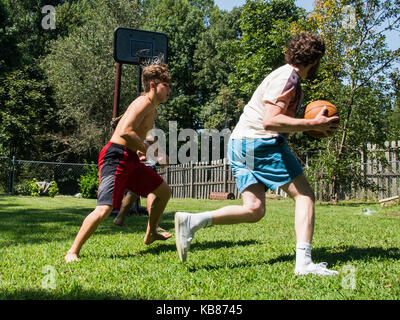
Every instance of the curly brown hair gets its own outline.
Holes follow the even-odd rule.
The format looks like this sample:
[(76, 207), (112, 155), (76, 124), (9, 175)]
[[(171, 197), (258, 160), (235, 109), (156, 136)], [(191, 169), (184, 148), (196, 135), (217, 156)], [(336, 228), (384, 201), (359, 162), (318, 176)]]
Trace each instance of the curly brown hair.
[(325, 44), (324, 40), (320, 37), (312, 33), (308, 32), (305, 32), (294, 35), (287, 43), (287, 48), (285, 56), (286, 63), (291, 64), (295, 66), (306, 66), (313, 63), (317, 60), (322, 58), (325, 53)]
[(166, 64), (157, 64), (155, 65), (151, 65), (144, 68), (143, 67), (142, 76), (142, 84), (145, 92), (148, 92), (150, 89), (150, 82), (152, 81), (156, 83), (164, 82), (170, 84), (171, 82), (171, 77), (168, 71), (168, 65)]

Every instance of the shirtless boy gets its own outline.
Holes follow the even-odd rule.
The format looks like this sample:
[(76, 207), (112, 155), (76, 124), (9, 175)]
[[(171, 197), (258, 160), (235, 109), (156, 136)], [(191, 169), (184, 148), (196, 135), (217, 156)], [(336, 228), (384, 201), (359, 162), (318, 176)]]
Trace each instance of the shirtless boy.
[(97, 207), (85, 219), (71, 247), (64, 258), (66, 262), (78, 261), (78, 256), (82, 246), (114, 209), (119, 209), (126, 189), (130, 190), (140, 196), (146, 197), (151, 193), (155, 195), (150, 206), (149, 216), (146, 233), (144, 239), (144, 244), (149, 245), (157, 240), (166, 240), (172, 236), (168, 232), (158, 233), (157, 229), (158, 223), (171, 195), (171, 189), (156, 172), (140, 161), (137, 152), (145, 153), (150, 145), (145, 141), (147, 132), (153, 128), (157, 105), (167, 102), (171, 91), (170, 86), (171, 79), (166, 65), (152, 65), (143, 69), (142, 82), (145, 92), (132, 102), (120, 120), (109, 143), (101, 150), (99, 158), (99, 172), (100, 186), (99, 184)]

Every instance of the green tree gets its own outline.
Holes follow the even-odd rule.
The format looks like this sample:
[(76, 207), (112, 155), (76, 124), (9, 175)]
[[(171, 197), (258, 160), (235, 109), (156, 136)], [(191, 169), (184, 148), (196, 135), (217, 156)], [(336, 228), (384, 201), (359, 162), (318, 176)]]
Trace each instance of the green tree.
[(392, 77), (393, 91), (392, 99), (393, 105), (392, 109), (389, 113), (390, 129), (391, 136), (391, 140), (399, 140), (400, 134), (400, 77), (398, 73), (393, 73), (391, 79)]
[[(316, 140), (311, 143), (312, 147), (320, 150), (318, 157), (311, 162), (311, 169), (318, 173), (318, 180), (324, 179), (330, 187), (326, 197), (337, 202), (341, 189), (348, 187), (373, 186), (362, 174), (360, 166), (362, 153), (366, 154), (366, 143), (370, 143), (382, 146), (390, 136), (387, 113), (391, 109), (389, 76), (393, 62), (399, 57), (400, 50), (390, 50), (385, 40), (385, 31), (399, 27), (399, 18), (397, 14), (400, 9), (400, 3), (391, 1), (365, 1), (316, 0), (315, 9), (303, 23), (302, 28), (320, 33), (326, 41), (327, 49), (321, 67), (318, 79), (308, 83), (305, 89), (306, 103), (319, 99), (329, 100), (338, 106), (341, 119), (341, 125), (334, 136), (328, 139)], [(302, 29), (293, 28), (293, 33)]]
[(213, 22), (210, 28), (205, 32), (196, 52), (197, 63), (201, 68), (197, 75), (197, 84), (206, 100), (200, 114), (202, 122), (206, 128), (214, 128), (221, 129), (226, 127), (233, 129), (238, 120), (246, 101), (248, 101), (256, 88), (267, 74), (284, 63), (283, 48), (290, 34), (290, 22), (298, 20), (301, 13), (292, 1), (281, 0), (267, 1), (247, 1), (244, 6), (229, 13), (223, 12), (216, 12), (211, 16)]
[(206, 103), (203, 107), (200, 114), (200, 118), (204, 126), (204, 128), (221, 130), (225, 128), (232, 130), (238, 121), (244, 107), (244, 101), (240, 98), (228, 87), (223, 85), (215, 98)]
[(20, 52), (18, 49), (17, 37), (15, 29), (12, 28), (11, 15), (10, 11), (8, 9), (4, 0), (0, 0), (0, 47), (2, 48), (0, 52), (0, 81), (4, 76), (7, 72), (18, 66)]
[(192, 128), (197, 129), (201, 126), (198, 115), (202, 101), (202, 97), (195, 82), (195, 74), (200, 70), (199, 66), (195, 64), (195, 53), (199, 42), (206, 29), (206, 22), (209, 18), (210, 11), (213, 6), (213, 1), (203, 1), (171, 0), (159, 1), (153, 0), (146, 3), (142, 27), (143, 29), (156, 31), (165, 33), (169, 39), (169, 69), (171, 74), (173, 91), (167, 103), (159, 109), (156, 125), (162, 129), (167, 130), (169, 120), (177, 120), (179, 128)]
[(199, 71), (194, 74), (196, 87), (201, 99), (202, 104), (208, 102), (217, 95), (222, 86), (227, 85), (229, 75), (234, 72), (234, 64), (236, 60), (236, 56), (231, 56), (226, 48), (230, 46), (231, 42), (240, 38), (241, 34), (240, 23), (241, 8), (236, 8), (229, 12), (219, 10), (218, 7), (214, 7), (210, 14), (209, 25), (198, 43), (194, 56), (194, 62)]
[(210, 14), (209, 25), (198, 44), (195, 54), (195, 63), (199, 70), (195, 75), (195, 82), (202, 104), (199, 116), (201, 124), (206, 128), (215, 128), (220, 130), (224, 128), (232, 128), (237, 122), (243, 107), (243, 100), (236, 95), (228, 85), (229, 77), (235, 70), (236, 57), (229, 51), (232, 41), (235, 41), (241, 37), (240, 20), (241, 12), (242, 8), (236, 8), (229, 12), (221, 11), (216, 7)]
[(9, 157), (14, 156), (24, 159), (43, 158), (43, 150), (46, 150), (46, 134), (52, 130), (54, 119), (54, 114), (51, 88), (48, 85), (42, 72), (39, 68), (32, 65), (28, 65), (23, 68), (8, 73), (4, 82), (4, 86), (0, 92), (0, 99), (2, 102), (2, 107), (0, 110), (0, 149)]
[[(57, 120), (56, 116), (57, 108), (51, 88), (43, 71), (39, 66), (38, 60), (48, 52), (49, 43), (58, 37), (66, 36), (71, 28), (84, 24), (84, 8), (88, 7), (89, 1), (83, 0), (76, 3), (67, 2), (63, 0), (39, 1), (28, 0), (22, 1), (0, 0), (0, 44), (2, 48), (0, 55), (0, 123), (1, 121), (0, 135), (4, 138), (0, 143), (3, 153), (13, 156), (46, 160), (53, 160), (53, 155), (58, 152), (59, 144), (54, 142), (54, 136)], [(56, 29), (45, 29), (42, 25), (42, 20), (48, 12), (42, 14), (42, 8), (46, 5), (52, 5), (56, 7)]]
[[(60, 159), (71, 161), (97, 160), (99, 150), (110, 137), (111, 131), (110, 121), (112, 117), (115, 73), (115, 62), (113, 58), (113, 31), (118, 26), (137, 28), (140, 12), (137, 1), (110, 0), (91, 1), (88, 10), (83, 16), (86, 22), (80, 26), (70, 29), (67, 37), (60, 37), (51, 44), (48, 55), (41, 62), (41, 67), (45, 70), (50, 82), (54, 87), (56, 100), (59, 110), (57, 111), (59, 132), (54, 138), (54, 143), (58, 145)], [(137, 95), (137, 71), (135, 67), (124, 65), (121, 89), (121, 113)]]
[(293, 0), (273, 0), (269, 1), (257, 0), (248, 0), (244, 6), (240, 20), (240, 26), (242, 33), (242, 37), (232, 42), (230, 50), (230, 54), (236, 58), (235, 68), (234, 72), (230, 74), (230, 87), (241, 94), (246, 101), (250, 99), (251, 96), (259, 84), (271, 71), (285, 63), (283, 50), (287, 41), (290, 36), (290, 26), (292, 22), (296, 21), (300, 18), (302, 11), (297, 8)]
[(57, 38), (61, 34), (65, 33), (65, 25), (62, 16), (58, 17), (56, 11), (56, 19), (60, 20), (55, 29), (45, 29), (42, 25), (42, 21), (48, 13), (42, 13), (43, 6), (50, 5), (56, 8), (67, 1), (64, 0), (25, 0), (21, 1), (5, 0), (1, 0), (1, 1), (8, 12), (9, 28), (16, 36), (15, 40), (18, 46), (21, 57), (20, 63), (24, 65), (27, 64), (36, 63), (35, 59), (46, 53), (48, 42)]

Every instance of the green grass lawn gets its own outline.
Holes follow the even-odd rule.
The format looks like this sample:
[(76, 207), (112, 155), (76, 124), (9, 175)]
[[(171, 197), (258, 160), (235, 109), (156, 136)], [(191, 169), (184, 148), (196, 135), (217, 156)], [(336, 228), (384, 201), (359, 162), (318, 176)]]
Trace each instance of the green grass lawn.
[[(63, 259), (86, 215), (94, 208), (96, 201), (69, 197), (44, 198), (0, 196), (0, 299), (149, 299), (176, 300), (206, 299), (261, 300), (290, 299), (372, 299), (377, 300), (400, 299), (400, 206), (383, 209), (376, 203), (347, 202), (335, 206), (327, 204), (317, 204), (316, 226), (313, 244), (313, 261), (318, 262), (326, 261), (332, 269), (338, 270), (340, 274), (334, 277), (294, 276), (295, 250), (294, 219), (294, 207), (291, 200), (267, 200), (267, 214), (259, 223), (224, 226), (214, 226), (197, 232), (186, 263), (181, 263), (176, 252), (174, 238), (147, 246), (142, 242), (147, 221), (146, 216), (129, 216), (126, 221), (128, 226), (124, 228), (114, 226), (111, 217), (105, 221), (83, 247), (79, 262), (66, 264)], [(241, 200), (225, 201), (185, 199), (171, 199), (160, 225), (174, 234), (174, 212), (179, 211), (201, 212), (232, 204), (240, 204)], [(362, 209), (367, 207), (378, 212), (368, 216), (362, 213)]]

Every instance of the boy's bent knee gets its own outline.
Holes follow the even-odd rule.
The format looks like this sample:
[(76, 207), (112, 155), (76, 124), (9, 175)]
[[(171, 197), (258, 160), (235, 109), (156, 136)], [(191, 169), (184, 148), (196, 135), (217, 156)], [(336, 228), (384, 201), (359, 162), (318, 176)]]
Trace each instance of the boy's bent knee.
[(165, 184), (165, 193), (167, 198), (169, 199), (172, 195), (172, 189), (169, 185)]
[(102, 206), (97, 206), (95, 210), (97, 218), (103, 220), (109, 216), (112, 211), (113, 207), (112, 206), (104, 205)]
[(250, 206), (247, 207), (248, 211), (248, 215), (247, 213), (248, 218), (248, 222), (253, 223), (255, 223), (261, 220), (265, 215), (265, 206), (261, 204), (258, 205)]
[(255, 211), (252, 214), (252, 218), (253, 218), (252, 222), (259, 222), (265, 215), (265, 210), (259, 209)]
[(161, 199), (169, 200), (172, 194), (172, 190), (170, 186), (164, 182), (153, 192), (156, 196), (157, 197)]

